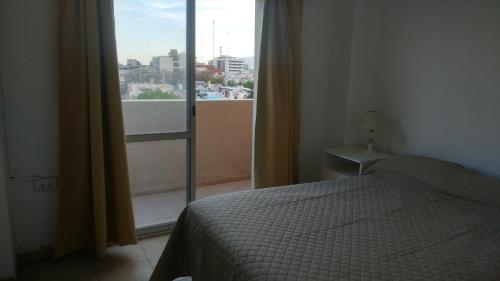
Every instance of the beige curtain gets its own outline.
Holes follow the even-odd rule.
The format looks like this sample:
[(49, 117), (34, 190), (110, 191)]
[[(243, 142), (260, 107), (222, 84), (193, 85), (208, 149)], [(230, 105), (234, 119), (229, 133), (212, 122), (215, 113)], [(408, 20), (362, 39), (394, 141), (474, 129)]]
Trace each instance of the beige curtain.
[(302, 0), (266, 0), (264, 4), (257, 88), (254, 153), (254, 187), (259, 188), (297, 183), (298, 175), (298, 152), (300, 116), (299, 108), (301, 84), (301, 37), (302, 15)]
[(108, 244), (115, 243), (122, 245), (136, 243), (135, 230), (128, 177), (128, 173), (122, 117), (114, 26), (113, 4), (112, 0), (59, 0), (58, 6), (59, 12), (58, 52), (59, 64), (59, 174), (58, 221), (56, 237), (55, 255), (60, 256), (76, 250), (94, 246), (99, 256), (104, 256)]

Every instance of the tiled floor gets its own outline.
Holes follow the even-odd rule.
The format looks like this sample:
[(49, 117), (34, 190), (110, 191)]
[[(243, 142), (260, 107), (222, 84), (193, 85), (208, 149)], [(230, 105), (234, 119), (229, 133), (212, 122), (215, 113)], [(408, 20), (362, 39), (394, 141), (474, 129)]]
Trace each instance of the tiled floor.
[(93, 253), (89, 252), (78, 253), (56, 260), (21, 266), (19, 280), (24, 281), (139, 281), (148, 280), (155, 266), (168, 239), (168, 236), (159, 236), (139, 241), (138, 245), (125, 246), (125, 247), (114, 246), (108, 249), (107, 256), (101, 259), (97, 259)]
[[(108, 249), (106, 258), (97, 259), (93, 251), (82, 252), (70, 255), (60, 259), (25, 265), (20, 267), (18, 280), (23, 281), (139, 281), (148, 280), (165, 246), (169, 236), (160, 236), (141, 240), (138, 244), (123, 247), (115, 246)], [(147, 195), (133, 198), (136, 226), (143, 226), (175, 220), (184, 206), (185, 199), (183, 190), (173, 192)], [(250, 189), (250, 180), (200, 187), (197, 191), (197, 198), (202, 198), (223, 193), (246, 190)]]
[[(151, 194), (133, 197), (133, 204), (136, 227), (140, 228), (175, 221), (184, 207), (186, 199), (185, 194), (185, 190), (180, 189), (168, 192)], [(243, 180), (245, 181), (232, 182), (221, 184), (198, 187), (196, 197), (199, 198), (204, 198), (209, 196), (231, 192), (249, 190), (251, 185), (250, 180)]]

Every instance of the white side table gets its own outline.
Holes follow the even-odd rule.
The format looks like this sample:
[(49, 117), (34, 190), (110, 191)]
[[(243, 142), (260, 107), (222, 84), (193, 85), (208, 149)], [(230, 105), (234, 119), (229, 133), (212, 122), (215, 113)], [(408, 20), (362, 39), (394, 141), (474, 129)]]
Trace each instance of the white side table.
[(376, 151), (368, 152), (366, 147), (356, 146), (345, 146), (347, 147), (342, 147), (323, 150), (322, 155), (321, 179), (325, 180), (343, 178), (360, 175), (368, 166), (378, 161), (391, 157), (391, 155), (386, 153)]

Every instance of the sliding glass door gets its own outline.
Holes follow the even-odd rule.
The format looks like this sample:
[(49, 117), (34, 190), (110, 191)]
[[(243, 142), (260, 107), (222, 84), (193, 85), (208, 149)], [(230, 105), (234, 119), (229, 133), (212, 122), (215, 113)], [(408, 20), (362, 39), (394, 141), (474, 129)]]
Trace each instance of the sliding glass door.
[(169, 0), (157, 1), (135, 0), (115, 0), (115, 20), (124, 123), (126, 136), (130, 179), (136, 225), (139, 232), (155, 231), (171, 227), (186, 204), (194, 199), (195, 175), (195, 117), (196, 113), (195, 100), (195, 30), (195, 0)]

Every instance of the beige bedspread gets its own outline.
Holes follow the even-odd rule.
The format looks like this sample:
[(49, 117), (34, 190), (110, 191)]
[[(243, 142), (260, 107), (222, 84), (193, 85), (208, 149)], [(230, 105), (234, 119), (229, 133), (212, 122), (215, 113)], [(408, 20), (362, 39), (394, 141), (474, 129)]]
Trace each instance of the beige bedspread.
[(182, 276), (192, 276), (193, 280), (223, 281), (228, 280), (256, 281), (267, 280), (500, 280), (500, 186), (498, 181), (478, 176), (457, 165), (419, 157), (405, 156), (386, 160), (372, 166), (367, 175), (347, 179), (273, 188), (264, 190), (233, 193), (200, 200), (188, 205), (183, 212), (151, 279), (166, 281)]

